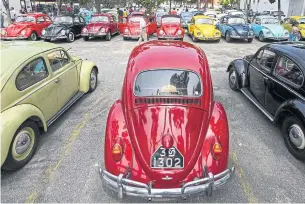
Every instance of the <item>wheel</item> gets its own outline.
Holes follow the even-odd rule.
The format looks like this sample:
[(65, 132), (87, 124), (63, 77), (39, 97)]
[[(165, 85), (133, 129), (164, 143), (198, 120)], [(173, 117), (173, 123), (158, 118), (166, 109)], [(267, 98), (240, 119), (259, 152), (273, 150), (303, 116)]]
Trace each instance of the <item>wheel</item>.
[(83, 36), (83, 40), (86, 41), (90, 40), (89, 39), (89, 37), (87, 36)]
[(3, 170), (17, 170), (24, 166), (26, 163), (30, 161), (34, 154), (37, 148), (39, 135), (39, 129), (36, 123), (32, 121), (26, 121), (18, 128), (12, 140), (7, 157), (2, 167)]
[(181, 41), (183, 41), (183, 38), (178, 39)]
[(282, 131), (284, 135), (284, 139), (287, 147), (290, 153), (295, 157), (300, 160), (305, 160), (305, 129), (303, 125), (300, 121), (300, 120), (293, 116), (292, 116), (285, 119), (282, 126)]
[(231, 42), (232, 39), (231, 38), (229, 33), (228, 31), (225, 35), (225, 38), (228, 43)]
[(50, 42), (52, 40), (46, 39), (43, 40), (46, 42)]
[(110, 41), (112, 36), (111, 37), (111, 32), (109, 31), (106, 36), (106, 40), (109, 41)]
[(197, 41), (197, 39), (194, 35), (194, 32), (192, 35), (192, 41), (195, 42)]
[(253, 38), (249, 38), (247, 41), (248, 43), (252, 43), (253, 42)]
[(219, 43), (221, 39), (219, 39), (214, 42)]
[(93, 68), (90, 74), (89, 86), (89, 90), (88, 92), (90, 93), (94, 91), (96, 89), (97, 85), (97, 81), (98, 77), (97, 74), (97, 70), (94, 68)]
[(67, 41), (71, 43), (72, 42), (75, 40), (75, 36), (73, 32), (71, 30), (68, 34)]
[(238, 88), (237, 79), (238, 81), (237, 76), (234, 66), (233, 68), (232, 66), (229, 72), (229, 84), (230, 88), (234, 91), (238, 91), (239, 90)]
[(265, 40), (263, 33), (264, 32), (260, 32), (259, 35), (259, 41), (264, 42)]
[(29, 40), (34, 41), (36, 41), (38, 38), (37, 33), (34, 31), (33, 31), (30, 36), (29, 39)]

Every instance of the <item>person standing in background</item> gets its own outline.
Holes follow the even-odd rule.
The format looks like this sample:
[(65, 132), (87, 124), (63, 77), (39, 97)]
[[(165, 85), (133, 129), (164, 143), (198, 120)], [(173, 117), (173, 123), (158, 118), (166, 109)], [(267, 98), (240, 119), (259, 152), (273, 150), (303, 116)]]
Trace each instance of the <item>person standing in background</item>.
[(127, 18), (128, 15), (126, 9), (124, 9), (123, 16), (125, 18)]
[(129, 9), (129, 16), (133, 11), (132, 5)]
[(0, 9), (1, 15), (0, 16), (1, 28), (4, 28), (4, 13), (5, 15), (7, 14), (3, 12), (1, 8)]
[(118, 16), (119, 18), (119, 22), (122, 22), (123, 15), (123, 11), (118, 8), (117, 9)]
[(146, 29), (149, 24), (147, 24), (144, 18), (141, 18), (140, 21), (140, 34), (138, 44), (139, 46), (143, 40), (145, 43), (147, 40), (147, 36)]
[(174, 7), (170, 14), (175, 15), (177, 15), (177, 12), (175, 8)]
[(297, 23), (296, 21), (292, 23), (292, 32), (290, 36), (290, 40), (293, 41), (299, 41), (301, 36), (300, 37), (300, 33), (298, 27), (298, 21)]
[(12, 22), (15, 22), (16, 16), (16, 12), (13, 6), (12, 8), (11, 6), (10, 11), (10, 15)]

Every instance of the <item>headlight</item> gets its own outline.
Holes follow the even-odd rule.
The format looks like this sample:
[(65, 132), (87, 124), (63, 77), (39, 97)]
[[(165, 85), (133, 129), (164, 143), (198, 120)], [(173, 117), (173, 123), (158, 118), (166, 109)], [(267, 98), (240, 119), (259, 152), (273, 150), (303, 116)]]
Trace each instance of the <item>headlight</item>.
[(268, 31), (267, 30), (266, 35), (271, 35), (271, 33), (272, 32)]
[(101, 33), (105, 33), (106, 29), (105, 31), (105, 28), (101, 28), (100, 31)]
[(216, 31), (215, 36), (220, 36), (220, 34), (221, 33), (217, 32)]
[(289, 32), (286, 31), (284, 34), (285, 36), (289, 36)]
[(129, 31), (127, 28), (123, 31), (126, 33), (130, 32)]
[(65, 30), (61, 30), (60, 34), (61, 32), (61, 35), (65, 35), (66, 33), (66, 31)]
[(6, 33), (6, 31), (5, 30), (1, 30), (1, 35), (5, 35)]
[(42, 35), (45, 35), (46, 34), (46, 30), (42, 30)]
[(82, 32), (84, 32), (84, 33), (88, 32), (88, 31), (85, 27)]
[(177, 33), (179, 34), (177, 35), (179, 35), (183, 34), (182, 33), (181, 29), (180, 31), (179, 29)]
[(249, 34), (250, 35), (252, 35), (250, 36), (254, 35), (254, 32), (252, 31), (250, 31)]
[(236, 31), (235, 30), (231, 30), (231, 35), (236, 36), (238, 35)]
[(164, 33), (163, 29), (162, 31), (161, 29), (159, 32), (160, 35), (163, 35)]
[(197, 32), (197, 35), (200, 36), (201, 34), (201, 32)]
[(25, 35), (26, 33), (25, 29), (24, 31), (23, 29), (21, 32), (21, 35)]

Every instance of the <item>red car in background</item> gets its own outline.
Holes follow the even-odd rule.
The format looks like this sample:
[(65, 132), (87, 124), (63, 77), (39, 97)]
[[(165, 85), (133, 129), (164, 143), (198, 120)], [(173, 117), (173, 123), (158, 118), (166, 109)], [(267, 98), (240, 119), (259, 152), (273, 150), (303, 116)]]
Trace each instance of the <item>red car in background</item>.
[(109, 42), (111, 39), (113, 34), (119, 33), (118, 23), (114, 20), (116, 18), (110, 14), (106, 13), (102, 13), (100, 14), (95, 14), (91, 19), (89, 24), (83, 28), (81, 34), (82, 36), (85, 41), (89, 40), (90, 37), (105, 37)]
[(28, 39), (34, 41), (38, 39), (41, 35), (42, 30), (52, 24), (52, 19), (48, 16), (46, 14), (40, 13), (31, 13), (27, 14), (21, 15), (17, 17), (14, 23), (5, 28), (1, 28), (1, 36), (2, 40)]
[(149, 198), (178, 197), (185, 198), (190, 195), (204, 193), (212, 196), (212, 191), (220, 187), (230, 179), (234, 171), (234, 167), (228, 169), (229, 149), (229, 132), (227, 116), (223, 106), (213, 98), (213, 89), (208, 61), (204, 52), (198, 47), (186, 42), (162, 41), (150, 41), (135, 48), (130, 55), (122, 90), (122, 98), (114, 103), (109, 112), (106, 127), (104, 149), (104, 163), (105, 169), (98, 168), (105, 187), (117, 192), (120, 199), (125, 195)]
[(151, 35), (157, 31), (157, 25), (154, 17), (148, 18), (143, 14), (140, 12), (134, 12), (126, 19), (120, 19), (122, 20), (119, 24), (120, 33), (123, 35), (123, 39), (125, 40), (130, 39), (138, 39), (140, 35), (140, 19), (143, 18), (149, 26), (146, 28), (147, 36)]
[(166, 39), (171, 40), (169, 39), (183, 40), (184, 34), (184, 30), (182, 24), (182, 20), (180, 16), (176, 15), (163, 15), (161, 18), (161, 25), (159, 29), (157, 31), (157, 35), (158, 39)]

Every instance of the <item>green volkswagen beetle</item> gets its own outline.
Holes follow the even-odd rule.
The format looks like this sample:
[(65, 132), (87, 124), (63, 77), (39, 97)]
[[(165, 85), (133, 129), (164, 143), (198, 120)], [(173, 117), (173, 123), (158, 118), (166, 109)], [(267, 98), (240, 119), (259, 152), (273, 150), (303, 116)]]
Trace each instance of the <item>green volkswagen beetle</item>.
[(13, 41), (11, 42), (1, 42), (1, 49), (0, 89), (1, 93), (1, 122), (0, 126), (1, 142), (1, 168), (4, 170), (17, 170), (26, 164), (33, 156), (37, 147), (40, 132), (46, 132), (51, 124), (77, 100), (86, 93), (92, 92), (97, 88), (98, 68), (93, 62), (70, 56), (65, 49), (54, 44), (41, 42), (27, 42)]

